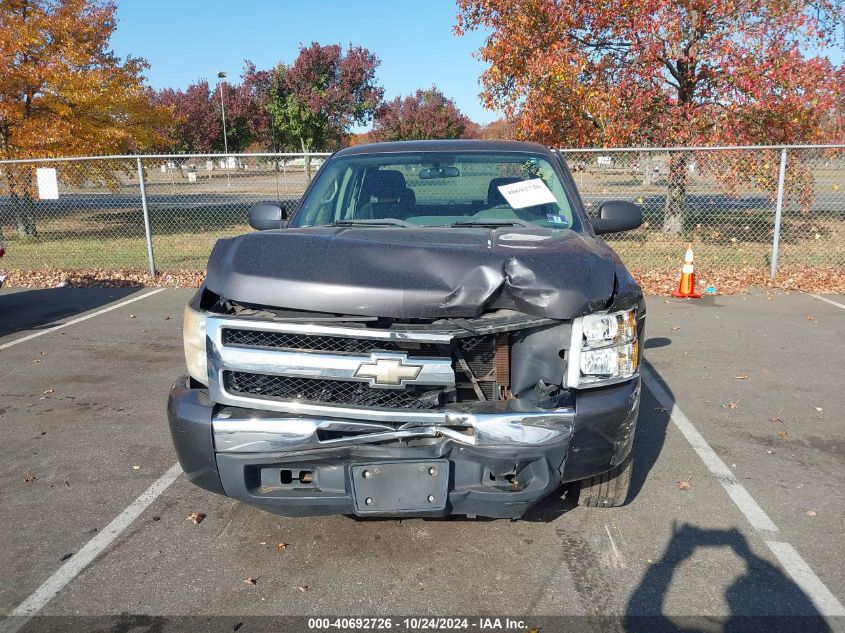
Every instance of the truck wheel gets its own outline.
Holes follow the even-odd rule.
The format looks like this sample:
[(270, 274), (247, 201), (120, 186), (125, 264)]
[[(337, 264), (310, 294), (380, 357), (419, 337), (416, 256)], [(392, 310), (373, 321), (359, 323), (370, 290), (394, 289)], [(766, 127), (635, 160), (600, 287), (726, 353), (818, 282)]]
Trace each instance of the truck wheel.
[(624, 461), (609, 471), (582, 481), (579, 494), (578, 504), (587, 507), (616, 507), (624, 505), (630, 488), (633, 459), (630, 455)]

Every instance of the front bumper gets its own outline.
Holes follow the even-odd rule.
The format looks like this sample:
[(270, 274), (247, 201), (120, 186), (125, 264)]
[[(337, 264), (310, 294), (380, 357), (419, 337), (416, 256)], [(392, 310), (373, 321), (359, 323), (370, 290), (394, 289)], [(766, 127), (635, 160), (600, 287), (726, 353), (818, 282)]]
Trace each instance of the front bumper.
[(353, 467), (392, 462), (445, 460), (449, 466), (447, 501), (435, 509), (413, 511), (416, 516), (466, 515), (496, 517), (517, 517), (564, 482), (582, 479), (605, 472), (623, 461), (630, 451), (638, 413), (640, 385), (639, 377), (622, 384), (577, 393), (573, 404), (550, 410), (520, 410), (518, 401), (482, 403), (452, 409), (437, 420), (428, 419), (397, 425), (387, 423), (290, 415), (270, 411), (219, 406), (211, 402), (205, 389), (190, 388), (187, 376), (179, 378), (171, 390), (168, 405), (170, 428), (177, 455), (188, 478), (199, 486), (282, 515), (358, 514), (401, 515), (405, 512), (368, 512), (355, 498), (352, 474)]

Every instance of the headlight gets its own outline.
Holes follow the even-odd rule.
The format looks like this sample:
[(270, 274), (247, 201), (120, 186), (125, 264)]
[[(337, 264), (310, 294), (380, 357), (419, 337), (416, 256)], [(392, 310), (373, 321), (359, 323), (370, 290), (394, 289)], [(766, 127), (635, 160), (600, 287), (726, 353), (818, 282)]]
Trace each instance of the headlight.
[(568, 387), (587, 387), (613, 383), (633, 377), (637, 370), (639, 362), (639, 350), (636, 327), (636, 309), (607, 314), (596, 314), (584, 316), (573, 321), (567, 380)]
[(207, 356), (206, 349), (206, 320), (203, 314), (186, 307), (184, 312), (183, 325), (183, 340), (186, 363), (189, 375), (195, 380), (207, 386), (208, 381)]

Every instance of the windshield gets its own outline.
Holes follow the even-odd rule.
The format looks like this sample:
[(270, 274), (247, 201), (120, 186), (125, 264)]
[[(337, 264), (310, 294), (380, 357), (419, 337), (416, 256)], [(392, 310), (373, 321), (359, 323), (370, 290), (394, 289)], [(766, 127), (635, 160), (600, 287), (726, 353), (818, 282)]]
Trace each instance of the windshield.
[(544, 156), (525, 153), (479, 153), (461, 154), (418, 153), (414, 154), (391, 153), (343, 157), (329, 161), (320, 171), (316, 181), (290, 225), (296, 227), (347, 224), (370, 226), (451, 227), (462, 226), (534, 226), (552, 229), (573, 229), (580, 232), (580, 224), (556, 171)]

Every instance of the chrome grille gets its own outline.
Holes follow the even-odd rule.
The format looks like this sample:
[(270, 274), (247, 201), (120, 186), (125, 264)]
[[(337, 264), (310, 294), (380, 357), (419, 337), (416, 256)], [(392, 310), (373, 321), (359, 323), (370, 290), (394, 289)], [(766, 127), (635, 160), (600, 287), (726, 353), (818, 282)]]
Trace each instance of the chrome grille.
[(224, 371), (224, 386), (228, 392), (241, 395), (314, 403), (339, 404), (354, 406), (407, 409), (432, 409), (440, 406), (442, 390), (432, 390), (419, 387), (411, 387), (401, 390), (391, 390), (371, 388), (366, 383), (308, 378), (299, 378), (234, 371)]
[(318, 351), (351, 354), (368, 354), (374, 350), (393, 351), (401, 351), (427, 356), (448, 356), (448, 346), (408, 341), (375, 340), (364, 338), (337, 337), (256, 330), (225, 328), (222, 333), (223, 345), (227, 345), (273, 349), (284, 349), (298, 351)]
[[(452, 402), (481, 400), (473, 390), (466, 372), (458, 361), (460, 350), (488, 400), (498, 398), (495, 363), (498, 334), (473, 335), (464, 328), (365, 328), (349, 325), (275, 321), (213, 316), (206, 319), (209, 368), (209, 389), (212, 400), (220, 404), (296, 413), (384, 421), (422, 421), (438, 415)], [(400, 369), (408, 366), (420, 368), (416, 376), (395, 381)], [(358, 373), (364, 366), (369, 373)]]

